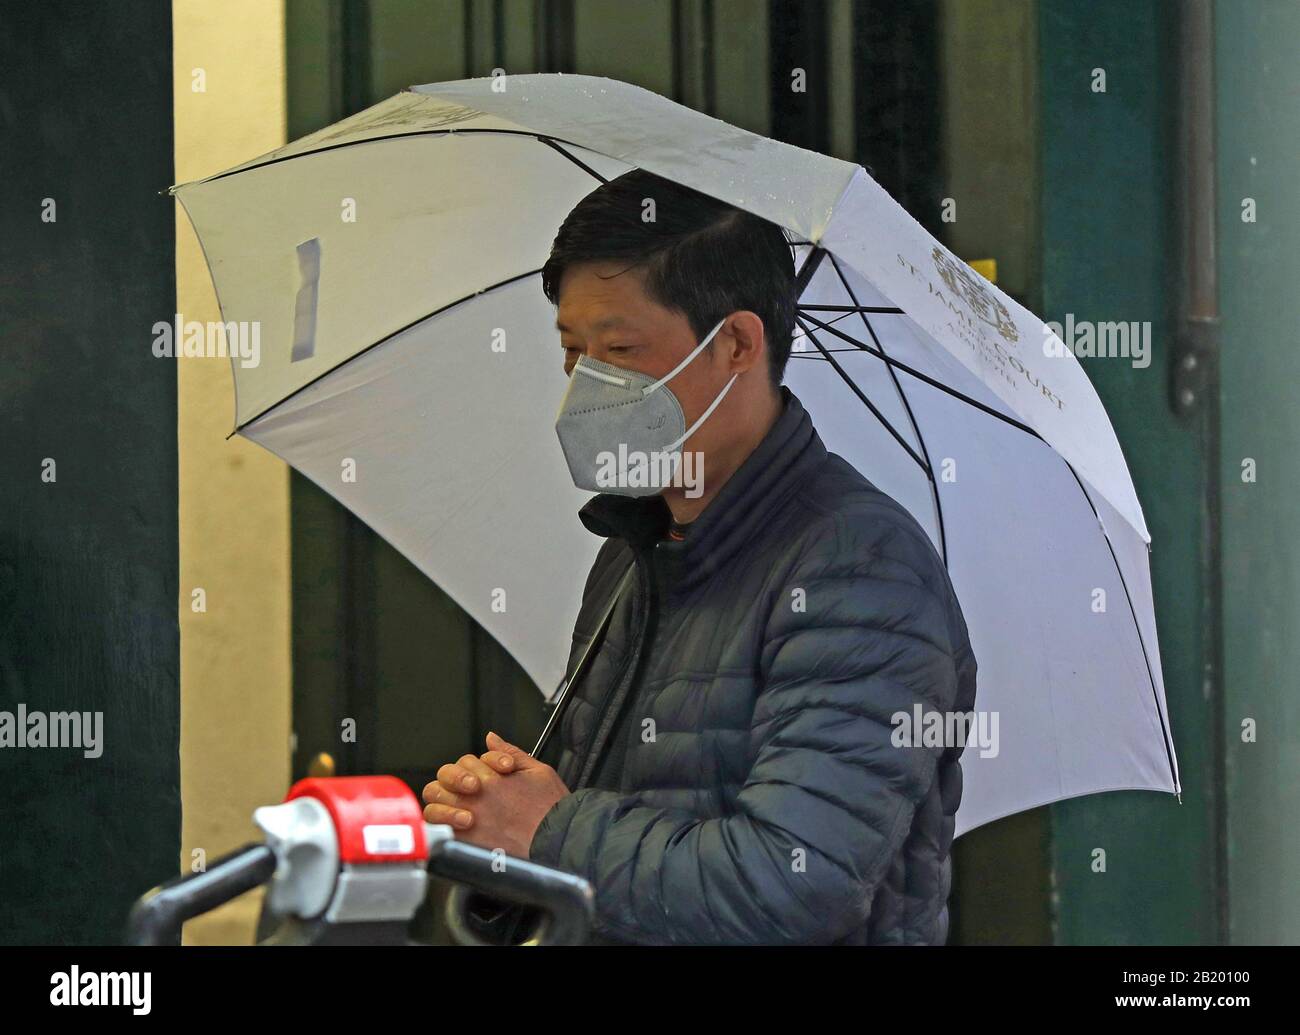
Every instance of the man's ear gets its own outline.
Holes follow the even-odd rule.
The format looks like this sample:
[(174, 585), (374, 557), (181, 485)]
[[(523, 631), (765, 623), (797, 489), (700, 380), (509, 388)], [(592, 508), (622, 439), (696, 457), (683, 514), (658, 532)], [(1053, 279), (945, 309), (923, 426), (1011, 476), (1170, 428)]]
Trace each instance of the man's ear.
[(729, 348), (728, 358), (733, 372), (741, 373), (766, 364), (766, 338), (763, 322), (757, 314), (748, 310), (740, 310), (731, 314), (718, 336)]

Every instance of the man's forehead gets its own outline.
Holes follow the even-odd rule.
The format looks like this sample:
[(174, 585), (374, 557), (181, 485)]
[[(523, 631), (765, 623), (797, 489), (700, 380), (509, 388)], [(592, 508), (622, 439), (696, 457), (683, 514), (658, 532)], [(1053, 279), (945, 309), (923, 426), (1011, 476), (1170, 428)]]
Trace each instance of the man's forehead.
[[(624, 316), (616, 314), (612, 314), (597, 319), (589, 325), (592, 331), (600, 331), (627, 327), (632, 322)], [(556, 328), (564, 333), (573, 329), (561, 321), (557, 315)]]
[(562, 279), (556, 317), (556, 328), (562, 332), (586, 331), (596, 333), (612, 329), (628, 329), (645, 323), (647, 318), (654, 319), (655, 315), (648, 311), (654, 309), (645, 293), (642, 272), (635, 266), (610, 261), (579, 263), (567, 270)]

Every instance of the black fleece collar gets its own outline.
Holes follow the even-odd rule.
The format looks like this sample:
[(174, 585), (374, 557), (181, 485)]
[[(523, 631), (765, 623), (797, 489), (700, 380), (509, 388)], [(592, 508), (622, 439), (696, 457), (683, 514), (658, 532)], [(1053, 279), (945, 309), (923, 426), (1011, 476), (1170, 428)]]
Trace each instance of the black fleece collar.
[(638, 554), (649, 555), (661, 574), (661, 585), (667, 592), (685, 592), (727, 566), (766, 523), (802, 479), (825, 460), (827, 452), (803, 405), (786, 386), (779, 387), (785, 408), (768, 433), (689, 527), (684, 541), (664, 539), (672, 515), (661, 495), (637, 498), (605, 493), (594, 496), (579, 512), (580, 521), (596, 535), (624, 539)]

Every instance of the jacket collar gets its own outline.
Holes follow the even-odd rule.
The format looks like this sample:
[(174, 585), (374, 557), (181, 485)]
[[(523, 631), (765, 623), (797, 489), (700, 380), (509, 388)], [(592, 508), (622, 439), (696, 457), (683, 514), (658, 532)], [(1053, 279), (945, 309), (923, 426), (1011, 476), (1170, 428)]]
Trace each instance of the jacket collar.
[(785, 386), (779, 388), (785, 408), (765, 437), (688, 528), (684, 541), (664, 539), (672, 515), (661, 495), (637, 498), (605, 493), (594, 496), (579, 512), (580, 521), (596, 535), (623, 539), (640, 555), (648, 555), (660, 572), (662, 589), (675, 593), (684, 593), (726, 567), (753, 539), (806, 475), (825, 460), (827, 452), (800, 400)]

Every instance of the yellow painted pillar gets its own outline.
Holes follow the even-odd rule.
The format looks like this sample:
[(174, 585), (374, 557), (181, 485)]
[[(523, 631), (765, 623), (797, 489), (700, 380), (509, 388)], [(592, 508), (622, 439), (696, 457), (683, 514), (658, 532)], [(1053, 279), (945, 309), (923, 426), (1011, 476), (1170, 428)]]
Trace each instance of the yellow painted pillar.
[[(250, 818), (254, 807), (281, 800), (290, 779), (291, 691), (289, 473), (282, 461), (239, 437), (227, 440), (234, 414), (231, 364), (223, 358), (177, 359), (180, 553), (182, 872), (189, 872), (258, 836)], [(173, 0), (175, 171), (176, 183), (201, 178), (265, 152), (286, 142), (285, 0)], [(218, 307), (198, 242), (181, 206), (175, 202), (177, 307), (182, 320), (218, 321)], [(186, 925), (185, 944), (250, 944), (262, 893), (254, 892)]]

